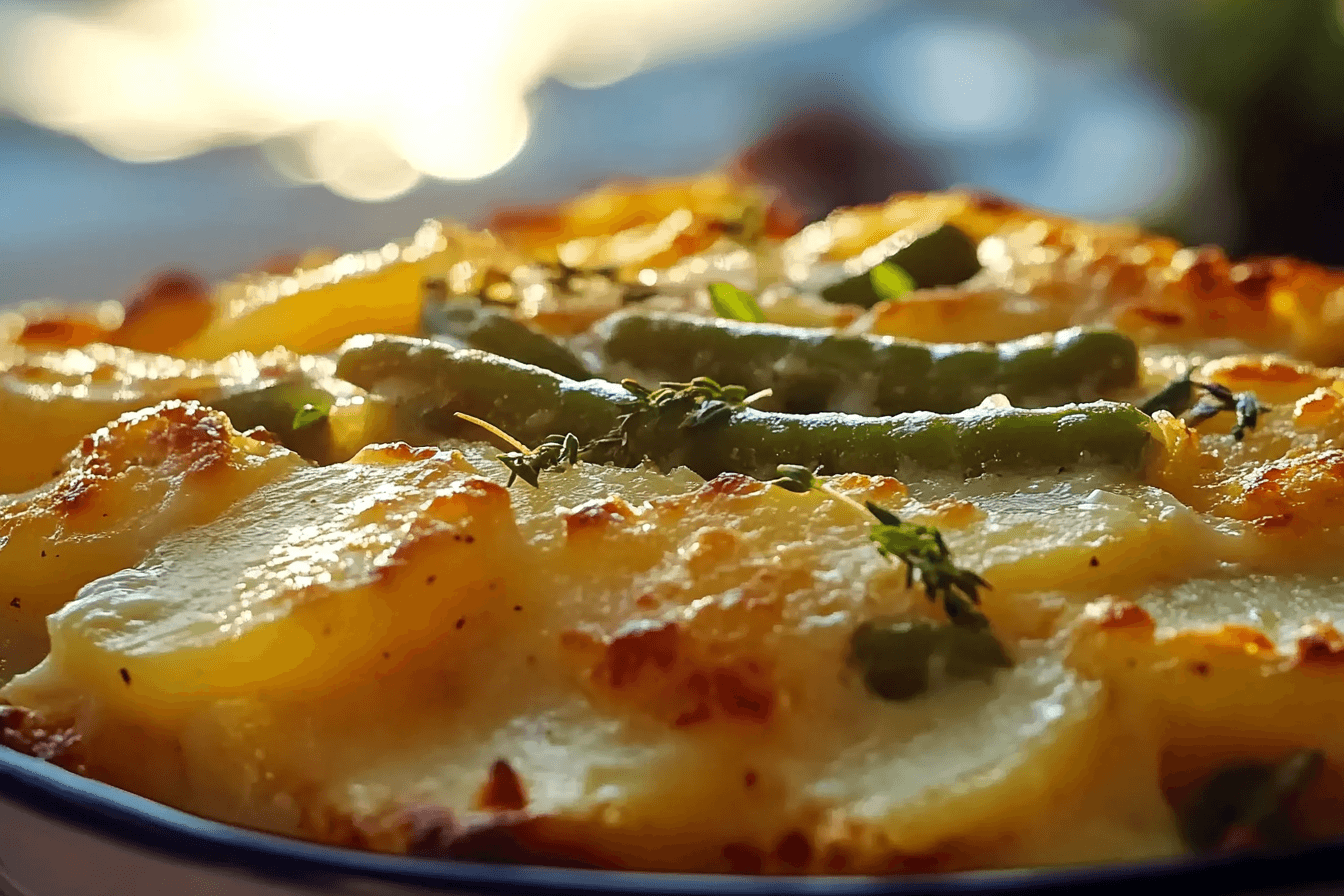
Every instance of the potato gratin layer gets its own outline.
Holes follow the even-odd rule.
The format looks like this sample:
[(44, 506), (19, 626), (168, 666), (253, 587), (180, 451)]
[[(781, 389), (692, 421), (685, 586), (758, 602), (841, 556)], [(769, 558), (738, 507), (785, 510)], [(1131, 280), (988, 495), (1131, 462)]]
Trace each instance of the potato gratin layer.
[[(1079, 224), (968, 193), (897, 197), (880, 207), (845, 210), (796, 233), (759, 192), (713, 177), (684, 184), (608, 189), (555, 209), (500, 214), (489, 233), (431, 221), (408, 243), (201, 289), (152, 288), (128, 304), (87, 309), (28, 308), (7, 323), (0, 368), (0, 744), (202, 816), (333, 844), (416, 855), (692, 872), (902, 873), (1138, 860), (1195, 851), (1286, 845), (1344, 834), (1344, 588), (1344, 370), (1344, 294), (1344, 276), (1283, 259), (1237, 263), (1126, 227)], [(907, 554), (880, 551), (873, 527), (941, 533), (949, 563), (984, 578), (969, 618), (928, 595)], [(683, 382), (709, 369), (730, 391), (657, 399), (612, 381)], [(617, 340), (618, 323), (634, 317), (703, 350)], [(779, 463), (820, 469), (814, 490), (792, 491), (769, 481)], [(454, 412), (486, 420), (523, 444), (512, 447)], [(858, 639), (883, 625), (877, 660)]]

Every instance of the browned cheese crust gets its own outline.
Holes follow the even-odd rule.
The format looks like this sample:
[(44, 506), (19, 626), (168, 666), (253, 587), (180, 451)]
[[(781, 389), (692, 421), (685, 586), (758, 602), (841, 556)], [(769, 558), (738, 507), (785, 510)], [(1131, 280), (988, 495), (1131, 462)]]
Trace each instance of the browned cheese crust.
[[(911, 873), (1138, 860), (1184, 854), (1181, 815), (1211, 776), (1230, 765), (1318, 749), (1325, 767), (1291, 808), (1305, 838), (1344, 836), (1344, 679), (1344, 369), (1344, 284), (1344, 275), (1283, 258), (1239, 261), (1126, 226), (1078, 222), (970, 191), (898, 196), (799, 229), (774, 197), (717, 175), (692, 182), (606, 189), (554, 208), (501, 212), (489, 232), (429, 221), (410, 240), (367, 252), (309, 258), (210, 287), (183, 273), (159, 278), (127, 302), (86, 309), (31, 308), (0, 322), (0, 606), (0, 744), (205, 817), (331, 844), (414, 856), (644, 870), (801, 874)], [(795, 494), (744, 476), (574, 465), (513, 486), (487, 443), (408, 444), (381, 398), (335, 381), (329, 352), (359, 333), (417, 334), (424, 288), (483, 296), (543, 333), (571, 336), (631, 300), (709, 313), (706, 284), (723, 279), (755, 292), (767, 320), (947, 342), (1001, 341), (1077, 325), (1108, 325), (1133, 337), (1145, 355), (1135, 401), (1181, 373), (1259, 397), (1269, 409), (1242, 439), (1225, 411), (1197, 424), (1157, 411), (1146, 468), (997, 476), (826, 476), (830, 493)], [(864, 499), (942, 533), (959, 563), (988, 581), (981, 609), (1012, 664), (984, 681), (945, 682), (910, 702), (875, 697), (850, 659), (854, 629), (879, 616), (942, 625), (947, 615), (870, 542)], [(822, 302), (817, 278), (860, 268), (947, 222), (976, 240), (983, 269), (967, 282), (861, 308)], [(263, 429), (243, 431), (210, 404), (297, 375), (334, 389), (329, 464), (304, 460)]]

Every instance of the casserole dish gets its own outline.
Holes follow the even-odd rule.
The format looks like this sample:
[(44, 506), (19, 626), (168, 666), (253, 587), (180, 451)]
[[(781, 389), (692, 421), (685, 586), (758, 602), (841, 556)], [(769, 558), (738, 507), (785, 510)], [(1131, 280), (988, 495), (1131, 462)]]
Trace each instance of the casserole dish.
[[(1156, 876), (1209, 889), (1328, 883), (1331, 847), (1264, 857), (1260, 846), (1332, 841), (1341, 829), (1338, 727), (1330, 722), (1344, 639), (1334, 627), (1344, 384), (1339, 275), (1283, 260), (1240, 264), (1126, 227), (1079, 224), (972, 192), (902, 196), (795, 232), (759, 194), (722, 180), (596, 194), (559, 209), (497, 216), (493, 234), (430, 221), (409, 242), (206, 289), (170, 280), (114, 310), (30, 314), (5, 348), (4, 431), (0, 560), (9, 597), (0, 654), (17, 672), (2, 688), (3, 803), (15, 836), (0, 859), (17, 888), (122, 886), (148, 875), (149, 889), (290, 886), (368, 892), (945, 892), (1129, 886)], [(1178, 852), (1230, 850), (1254, 856), (1157, 862)], [(55, 856), (32, 831), (76, 839)]]
[(1344, 892), (1344, 877), (1340, 873), (1344, 844), (1324, 844), (1291, 854), (1184, 860), (1128, 866), (1031, 870), (890, 878), (819, 878), (652, 874), (473, 864), (376, 855), (326, 847), (239, 829), (195, 817), (8, 751), (0, 751), (0, 891), (7, 896), (62, 896), (66, 894), (149, 896), (172, 892), (229, 896), (296, 896), (313, 893), (376, 896), (455, 894), (462, 896), (788, 896), (971, 896), (1005, 896), (1029, 893), (1129, 894), (1142, 887), (1173, 887), (1203, 893), (1322, 896)]

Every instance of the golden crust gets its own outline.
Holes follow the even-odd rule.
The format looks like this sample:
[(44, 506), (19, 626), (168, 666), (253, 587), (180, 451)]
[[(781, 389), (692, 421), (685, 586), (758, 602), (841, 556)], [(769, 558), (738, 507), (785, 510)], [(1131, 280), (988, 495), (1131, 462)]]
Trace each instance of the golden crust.
[(1228, 435), (1232, 414), (1222, 413), (1194, 428), (1162, 411), (1155, 418), (1159, 450), (1153, 457), (1147, 478), (1197, 510), (1252, 523), (1266, 531), (1297, 538), (1344, 524), (1344, 395), (1339, 369), (1320, 368), (1274, 356), (1233, 356), (1208, 363), (1196, 372), (1198, 377), (1240, 391), (1250, 391), (1274, 403), (1257, 429), (1240, 442)]
[[(807, 619), (848, 616), (858, 602), (919, 616), (933, 610), (856, 537), (863, 523), (835, 502), (790, 494), (732, 475), (666, 497), (639, 499), (639, 489), (664, 485), (664, 476), (578, 469), (552, 487), (587, 489), (588, 476), (628, 479), (624, 501), (597, 500), (598, 513), (554, 514), (557, 495), (508, 492), (450, 456), (372, 447), (354, 463), (301, 469), (237, 504), (214, 524), (215, 561), (240, 564), (243, 572), (189, 571), (204, 556), (191, 533), (161, 541), (158, 565), (187, 579), (110, 578), (53, 618), (53, 661), (10, 686), (25, 704), (61, 709), (48, 694), (71, 675), (104, 722), (80, 730), (97, 761), (94, 773), (113, 783), (179, 804), (186, 793), (164, 769), (231, 766), (246, 756), (268, 756), (263, 766), (298, 818), (282, 824), (268, 815), (261, 793), (238, 802), (197, 791), (187, 808), (251, 825), (381, 849), (413, 849), (431, 841), (445, 855), (543, 857), (620, 868), (877, 872), (891, 867), (961, 868), (1001, 862), (1020, 847), (995, 820), (1041, 791), (1033, 773), (1008, 762), (1003, 789), (935, 798), (931, 816), (911, 805), (913, 816), (895, 827), (882, 815), (865, 819), (846, 805), (800, 793), (783, 744), (803, 742), (831, 709), (835, 746), (816, 744), (799, 757), (852, 786), (846, 765), (887, 762), (879, 753), (836, 760), (831, 751), (865, 740), (842, 731), (875, 723), (868, 699), (845, 674), (842, 630), (807, 635)], [(522, 741), (510, 735), (478, 757), (479, 741), (457, 726), (501, 712), (529, 710), (528, 690), (508, 683), (527, 681), (590, 721), (558, 724), (561, 742), (615, 725), (615, 741), (592, 751), (565, 752), (555, 765), (530, 762)], [(617, 743), (666, 743), (672, 752), (648, 759), (662, 770), (621, 798), (556, 800), (574, 762), (610, 764), (617, 781), (644, 762), (621, 759)], [(389, 745), (406, 741), (412, 757), (426, 735), (461, 758), (456, 771), (425, 769), (414, 780), (434, 782), (430, 791), (358, 782), (384, 773), (376, 756)], [(238, 622), (222, 637), (174, 621), (214, 616), (216, 604), (196, 603), (163, 617), (148, 612), (156, 593), (177, 601), (184, 592), (247, 606), (254, 622)], [(725, 799), (740, 807), (717, 823), (723, 829), (670, 849), (671, 834)], [(1041, 748), (1067, 755), (1089, 750), (1091, 723), (1081, 709)], [(839, 484), (857, 494), (902, 495), (905, 486), (885, 478), (845, 477)], [(820, 579), (827, 556), (845, 557), (858, 579), (841, 589)], [(259, 542), (256, 528), (239, 528), (259, 507), (275, 508), (285, 521)], [(204, 692), (182, 679), (182, 663), (227, 674)], [(352, 729), (345, 706), (379, 705), (380, 726)], [(404, 828), (437, 806), (446, 822), (431, 837)], [(965, 517), (963, 528), (1004, 526), (994, 511)], [(1015, 624), (1007, 601), (985, 607), (1010, 632)], [(128, 635), (115, 617), (134, 608), (144, 633)], [(1022, 680), (1025, 703), (1055, 699)], [(172, 744), (190, 729), (196, 742), (184, 756)], [(266, 720), (275, 711), (289, 732), (310, 731), (297, 741)], [(314, 486), (327, 483), (322, 507), (309, 503)], [(216, 785), (241, 786), (236, 774), (216, 775)], [(134, 765), (116, 758), (138, 743)], [(959, 830), (967, 818), (981, 819), (975, 831)]]
[(99, 577), (136, 564), (164, 535), (206, 522), (240, 496), (304, 462), (281, 447), (237, 433), (224, 415), (193, 402), (171, 401), (150, 409), (128, 413), (83, 439), (66, 471), (46, 486), (6, 505), (0, 520), (0, 565), (6, 584), (0, 673), (12, 674), (34, 664), (47, 650), (44, 618), (72, 598), (81, 586)]
[[(162, 278), (121, 309), (32, 315), (15, 328), (2, 379), (34, 423), (70, 422), (68, 466), (53, 478), (51, 456), (9, 484), (35, 490), (0, 503), (0, 563), (23, 644), (4, 648), (19, 670), (51, 654), (3, 690), (24, 708), (0, 705), (0, 743), (210, 817), (340, 845), (410, 855), (599, 868), (790, 874), (913, 873), (1163, 856), (1184, 851), (1175, 813), (1219, 767), (1308, 747), (1323, 750), (1327, 765), (1299, 820), (1313, 837), (1344, 834), (1344, 721), (1333, 708), (1344, 658), (1330, 591), (1344, 532), (1344, 383), (1336, 364), (1344, 360), (1344, 276), (1280, 258), (1240, 262), (1127, 226), (1083, 224), (968, 191), (896, 197), (792, 233), (763, 194), (710, 178), (644, 190), (610, 189), (553, 209), (498, 215), (495, 236), (431, 222), (412, 242), (236, 281), (207, 293), (189, 278)], [(874, 699), (848, 662), (847, 634), (863, 619), (943, 620), (942, 612), (870, 546), (863, 517), (829, 496), (790, 494), (745, 476), (695, 477), (579, 466), (509, 490), (493, 457), (400, 442), (365, 446), (347, 462), (317, 468), (194, 401), (228, 366), (140, 354), (102, 342), (210, 360), (239, 349), (323, 351), (362, 329), (413, 332), (426, 276), (459, 290), (517, 286), (496, 268), (558, 262), (628, 283), (735, 259), (757, 282), (850, 258), (895, 235), (926, 231), (949, 221), (979, 240), (984, 271), (960, 287), (921, 291), (869, 310), (818, 308), (786, 290), (761, 302), (772, 318), (943, 340), (1000, 340), (1073, 324), (1113, 324), (1145, 346), (1203, 358), (1196, 377), (1255, 394), (1274, 407), (1240, 440), (1227, 413), (1195, 426), (1158, 412), (1151, 461), (1138, 482), (1101, 471), (1030, 480), (916, 481), (842, 473), (828, 487), (940, 529), (959, 558), (989, 581), (982, 609), (1016, 664), (983, 687), (949, 688), (908, 706)], [(568, 303), (550, 286), (544, 301), (517, 312), (553, 330), (583, 327), (611, 297)], [(281, 352), (255, 367), (326, 363)], [(1179, 372), (1152, 360), (1144, 388)], [(93, 408), (90, 389), (116, 394)]]
[(1181, 807), (1197, 785), (1218, 769), (1233, 762), (1276, 759), (1289, 750), (1307, 747), (1323, 749), (1327, 757), (1326, 771), (1312, 787), (1299, 819), (1313, 837), (1344, 836), (1344, 819), (1338, 814), (1337, 801), (1344, 793), (1344, 741), (1334, 718), (1320, 714), (1344, 679), (1344, 665), (1337, 661), (1341, 638), (1331, 625), (1318, 625), (1298, 640), (1290, 653), (1282, 653), (1264, 633), (1235, 623), (1188, 631), (1156, 630), (1149, 626), (1118, 629), (1095, 622), (1078, 627), (1074, 635), (1073, 662), (1106, 683), (1118, 715), (1162, 735), (1147, 748), (1155, 750), (1160, 782), (1167, 801)]
[(871, 331), (937, 341), (999, 341), (1084, 323), (1110, 323), (1145, 344), (1178, 344), (1213, 339), (1235, 339), (1260, 350), (1285, 351), (1316, 364), (1344, 362), (1344, 274), (1288, 258), (1260, 258), (1234, 263), (1215, 247), (1189, 247), (1128, 225), (1096, 225), (1045, 213), (985, 194), (958, 191), (938, 194), (898, 194), (883, 205), (835, 212), (824, 222), (806, 229), (794, 241), (805, 256), (844, 259), (905, 230), (920, 232), (950, 222), (982, 241), (980, 252), (987, 269), (960, 287), (919, 292), (898, 303), (879, 303), (861, 325)]
[(25, 709), (0, 702), (0, 746), (40, 759), (81, 774), (86, 773), (80, 758), (80, 738), (73, 725), (53, 728), (45, 726), (35, 713)]

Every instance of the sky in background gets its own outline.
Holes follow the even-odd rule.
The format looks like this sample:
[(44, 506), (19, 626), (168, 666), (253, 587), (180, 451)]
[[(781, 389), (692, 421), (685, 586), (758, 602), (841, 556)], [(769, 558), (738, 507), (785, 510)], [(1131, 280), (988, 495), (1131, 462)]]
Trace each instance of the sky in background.
[[(685, 176), (724, 163), (795, 110), (817, 104), (853, 109), (922, 161), (936, 183), (974, 185), (1063, 212), (1101, 218), (1155, 216), (1183, 196), (1210, 190), (1219, 168), (1199, 127), (1146, 76), (1138, 38), (1099, 5), (1081, 0), (908, 0), (840, 5), (818, 21), (785, 0), (772, 6), (776, 28), (763, 34), (698, 2), (703, 33), (683, 21), (672, 29), (662, 3), (650, 3), (641, 16), (612, 17), (610, 3), (542, 3), (561, 38), (522, 40), (513, 32), (456, 29), (443, 19), (401, 44), (397, 35), (417, 30), (393, 19), (371, 29), (353, 14), (345, 25), (304, 32), (302, 16), (278, 17), (281, 34), (250, 50), (253, 71), (284, 50), (284, 27), (344, 49), (340, 64), (315, 81), (358, 101), (339, 108), (299, 96), (249, 116), (237, 111), (248, 97), (273, 95), (288, 74), (333, 63), (319, 52), (310, 66), (296, 66), (297, 54), (229, 93), (208, 78), (230, 76), (196, 63), (145, 71), (125, 45), (56, 93), (49, 85), (60, 53), (42, 63), (18, 14), (31, 6), (0, 0), (0, 69), (11, 117), (0, 120), (0, 302), (55, 296), (78, 300), (117, 297), (151, 271), (174, 265), (221, 277), (284, 249), (368, 247), (407, 234), (427, 215), (477, 220), (493, 206), (557, 199), (613, 176)], [(153, 133), (138, 87), (150, 74), (161, 81), (191, 80), (163, 91), (188, 107), (207, 94), (222, 110), (161, 115), (182, 126), (141, 148), (127, 143), (138, 132)], [(342, 177), (331, 148), (368, 159), (366, 134), (375, 124), (386, 175), (376, 190)], [(379, 79), (429, 77), (437, 78), (384, 111)], [(501, 45), (509, 61), (540, 45), (547, 49), (522, 73), (485, 51)], [(187, 157), (137, 163), (112, 158), (78, 137), (40, 127), (18, 116), (70, 131), (122, 157)], [(395, 49), (360, 55), (349, 35), (360, 31)], [(261, 142), (194, 153), (221, 133)], [(181, 42), (191, 29), (165, 25), (142, 32)], [(1235, 222), (1216, 217), (1201, 238), (1219, 240)], [(387, 146), (411, 173), (397, 183)], [(258, 16), (264, 4), (233, 0), (236, 8)], [(467, 77), (486, 58), (495, 74)], [(216, 0), (180, 0), (219, 13)], [(515, 15), (532, 0), (497, 4)], [(416, 56), (415, 64), (389, 64), (399, 54)], [(323, 15), (314, 4), (298, 2), (310, 17)], [(473, 106), (473, 90), (496, 100)], [(331, 2), (326, 10), (374, 6)], [(142, 81), (115, 74), (128, 65)]]

